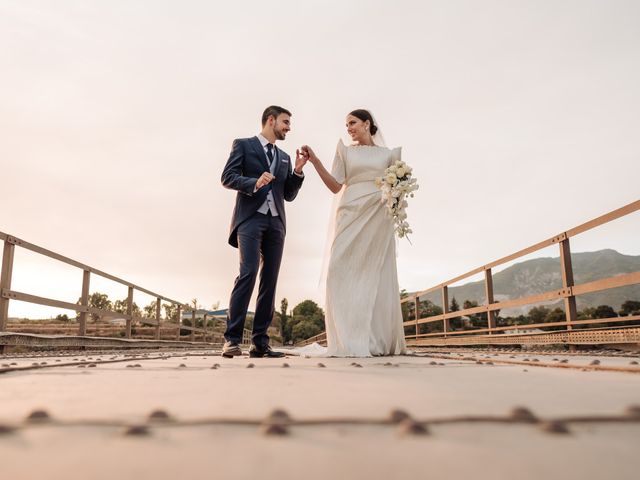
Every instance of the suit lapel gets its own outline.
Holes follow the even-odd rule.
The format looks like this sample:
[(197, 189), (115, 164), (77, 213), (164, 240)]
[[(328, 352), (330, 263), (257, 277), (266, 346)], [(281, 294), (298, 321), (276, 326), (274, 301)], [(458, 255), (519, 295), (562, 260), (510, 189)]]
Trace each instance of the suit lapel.
[(261, 143), (257, 136), (255, 136), (250, 139), (251, 140), (251, 144), (255, 152), (261, 160), (264, 167), (265, 167), (266, 171), (270, 171), (268, 160), (265, 153)]
[(285, 152), (277, 147), (276, 146), (277, 153), (278, 151), (277, 158), (278, 163), (276, 167), (277, 168), (279, 169), (283, 164), (283, 159), (287, 156)]

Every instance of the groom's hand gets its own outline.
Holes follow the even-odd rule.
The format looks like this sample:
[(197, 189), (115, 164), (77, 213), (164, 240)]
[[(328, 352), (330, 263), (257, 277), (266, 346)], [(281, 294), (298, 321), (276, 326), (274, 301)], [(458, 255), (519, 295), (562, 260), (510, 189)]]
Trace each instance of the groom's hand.
[(256, 191), (264, 186), (269, 184), (269, 183), (275, 179), (275, 175), (274, 177), (270, 172), (264, 172), (258, 179), (256, 183), (255, 190)]
[(296, 159), (294, 171), (299, 175), (303, 174), (302, 173), (302, 170), (304, 166), (307, 162), (308, 161), (308, 157), (305, 153), (305, 152), (298, 149), (297, 151), (296, 149)]

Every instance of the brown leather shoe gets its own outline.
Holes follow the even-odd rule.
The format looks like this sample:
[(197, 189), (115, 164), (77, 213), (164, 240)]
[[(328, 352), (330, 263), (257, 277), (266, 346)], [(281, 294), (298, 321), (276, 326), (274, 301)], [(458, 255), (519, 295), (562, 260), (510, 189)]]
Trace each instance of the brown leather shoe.
[(237, 342), (227, 341), (224, 345), (222, 351), (222, 357), (228, 358), (232, 358), (235, 356), (242, 356), (242, 351), (240, 346)]

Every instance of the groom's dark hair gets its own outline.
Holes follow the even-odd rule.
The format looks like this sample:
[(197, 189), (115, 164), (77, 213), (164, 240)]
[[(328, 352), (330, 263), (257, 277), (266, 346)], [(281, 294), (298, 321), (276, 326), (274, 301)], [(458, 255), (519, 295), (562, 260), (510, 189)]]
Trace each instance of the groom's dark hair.
[(273, 116), (276, 120), (279, 115), (283, 113), (292, 116), (291, 112), (284, 108), (279, 106), (272, 105), (272, 106), (267, 107), (264, 111), (262, 115), (262, 126), (264, 127), (267, 122), (269, 116)]

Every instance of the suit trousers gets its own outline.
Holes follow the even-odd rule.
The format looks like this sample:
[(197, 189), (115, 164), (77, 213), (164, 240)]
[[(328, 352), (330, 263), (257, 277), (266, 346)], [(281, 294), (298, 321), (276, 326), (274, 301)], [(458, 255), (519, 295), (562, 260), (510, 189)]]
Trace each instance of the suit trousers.
[(274, 217), (269, 213), (265, 214), (257, 213), (239, 225), (237, 230), (240, 261), (240, 272), (235, 281), (231, 296), (227, 318), (227, 328), (224, 335), (226, 340), (241, 343), (247, 311), (261, 264), (259, 287), (252, 332), (252, 343), (259, 348), (265, 348), (269, 343), (269, 338), (267, 330), (271, 323), (275, 309), (275, 294), (284, 245), (285, 229), (280, 217)]

